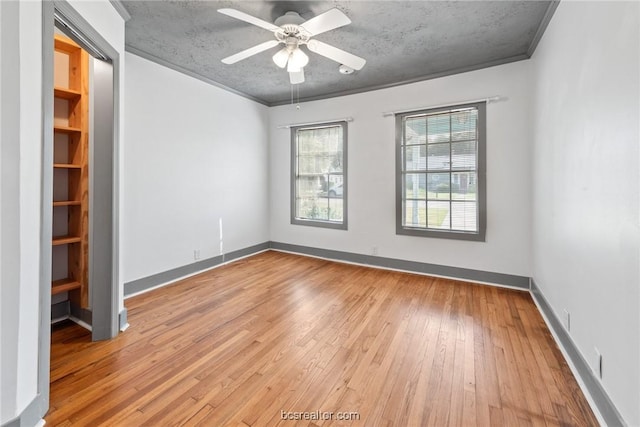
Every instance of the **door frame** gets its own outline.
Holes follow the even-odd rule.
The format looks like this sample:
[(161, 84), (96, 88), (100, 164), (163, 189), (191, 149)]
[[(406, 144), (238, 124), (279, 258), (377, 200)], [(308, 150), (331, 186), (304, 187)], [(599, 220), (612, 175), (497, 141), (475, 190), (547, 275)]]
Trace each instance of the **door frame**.
[(102, 179), (109, 179), (112, 192), (108, 204), (111, 208), (102, 217), (103, 226), (101, 230), (94, 229), (92, 233), (100, 233), (110, 268), (101, 269), (109, 275), (106, 281), (108, 289), (100, 289), (100, 295), (105, 305), (104, 310), (99, 310), (103, 314), (91, 323), (100, 323), (100, 336), (93, 339), (108, 339), (116, 336), (120, 326), (119, 300), (121, 300), (119, 282), (119, 253), (120, 147), (120, 100), (121, 84), (120, 80), (121, 60), (119, 53), (65, 0), (42, 1), (42, 144), (40, 228), (41, 241), (39, 274), (40, 284), (39, 308), (40, 312), (38, 355), (38, 380), (39, 410), (44, 418), (49, 406), (50, 373), (51, 317), (51, 257), (53, 181), (53, 171), (50, 166), (53, 162), (53, 73), (55, 16), (59, 14), (83, 38), (109, 59), (113, 67), (113, 113), (111, 173)]

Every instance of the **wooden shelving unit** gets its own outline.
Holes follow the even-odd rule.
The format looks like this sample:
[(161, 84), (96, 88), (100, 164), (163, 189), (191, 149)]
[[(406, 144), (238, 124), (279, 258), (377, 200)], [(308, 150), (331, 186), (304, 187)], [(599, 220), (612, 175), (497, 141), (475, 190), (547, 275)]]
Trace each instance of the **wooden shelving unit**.
[(68, 293), (68, 297), (72, 304), (85, 309), (88, 305), (88, 182), (89, 62), (88, 54), (69, 38), (56, 34), (54, 42), (55, 56), (54, 79), (54, 162), (52, 166), (54, 170), (53, 191), (53, 225), (52, 294)]

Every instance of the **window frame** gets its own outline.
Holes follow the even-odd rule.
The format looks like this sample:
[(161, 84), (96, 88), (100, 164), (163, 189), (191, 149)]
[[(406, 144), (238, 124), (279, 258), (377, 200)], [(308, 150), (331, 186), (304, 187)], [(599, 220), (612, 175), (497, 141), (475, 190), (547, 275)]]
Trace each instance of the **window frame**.
[[(291, 212), (291, 224), (333, 229), (344, 230), (348, 230), (348, 134), (348, 127), (346, 121), (335, 121), (331, 122), (321, 122), (290, 127), (291, 135), (291, 162), (290, 177), (291, 185), (290, 190)], [(342, 154), (343, 200), (343, 215), (342, 222), (324, 220), (297, 218), (296, 213), (297, 188), (296, 184), (298, 172), (297, 132), (300, 130), (324, 128), (342, 126)]]
[[(471, 103), (459, 104), (427, 109), (402, 112), (395, 115), (396, 161), (396, 235), (402, 235), (485, 242), (486, 231), (486, 101)], [(403, 225), (403, 204), (404, 200), (403, 187), (403, 181), (404, 171), (402, 161), (403, 134), (404, 130), (403, 122), (406, 117), (424, 114), (440, 113), (465, 108), (474, 108), (478, 111), (477, 128), (477, 160), (476, 164), (477, 182), (477, 218), (478, 230), (474, 232), (458, 230), (410, 227)], [(441, 172), (453, 173), (450, 169)], [(427, 140), (426, 145), (430, 145)]]

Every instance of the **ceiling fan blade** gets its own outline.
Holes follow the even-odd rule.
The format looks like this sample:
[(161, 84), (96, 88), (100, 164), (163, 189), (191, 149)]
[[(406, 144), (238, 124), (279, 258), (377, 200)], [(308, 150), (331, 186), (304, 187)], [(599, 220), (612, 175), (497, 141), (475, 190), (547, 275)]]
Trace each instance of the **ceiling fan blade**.
[(317, 40), (310, 40), (307, 44), (308, 49), (311, 51), (326, 57), (341, 64), (345, 65), (356, 70), (361, 70), (366, 63), (366, 60), (362, 58), (325, 43)]
[(217, 11), (226, 15), (246, 22), (265, 29), (274, 32), (280, 29), (279, 27), (273, 24), (240, 11), (235, 9), (227, 8), (222, 8)]
[(350, 24), (351, 20), (342, 12), (338, 9), (334, 8), (311, 19), (303, 23), (301, 27), (305, 30), (312, 36), (337, 28)]
[(297, 84), (303, 83), (305, 81), (304, 74), (304, 69), (300, 69), (300, 71), (293, 72), (289, 72), (290, 79), (290, 83), (294, 85)]
[(222, 62), (226, 64), (233, 64), (239, 61), (261, 52), (269, 49), (278, 45), (280, 43), (276, 40), (272, 40), (265, 42), (247, 49), (235, 54), (222, 59)]

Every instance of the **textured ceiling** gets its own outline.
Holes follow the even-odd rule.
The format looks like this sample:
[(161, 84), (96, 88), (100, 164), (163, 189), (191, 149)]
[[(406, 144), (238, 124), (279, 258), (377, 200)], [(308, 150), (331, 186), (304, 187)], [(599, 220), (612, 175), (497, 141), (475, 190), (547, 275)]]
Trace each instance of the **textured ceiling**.
[(275, 65), (270, 57), (281, 47), (266, 51), (232, 65), (222, 64), (222, 58), (273, 38), (271, 32), (218, 13), (218, 8), (234, 8), (270, 22), (290, 10), (297, 12), (307, 20), (336, 6), (352, 20), (351, 24), (319, 35), (315, 38), (364, 58), (368, 61), (363, 69), (348, 76), (338, 73), (339, 64), (306, 50), (311, 60), (305, 68), (305, 82), (299, 86), (300, 100), (314, 99), (367, 90), (444, 75), (527, 58), (532, 52), (553, 10), (551, 1), (218, 1), (122, 1), (132, 18), (126, 23), (126, 44), (129, 51), (157, 61), (234, 90), (268, 105), (277, 105), (290, 101), (291, 94), (288, 73)]

